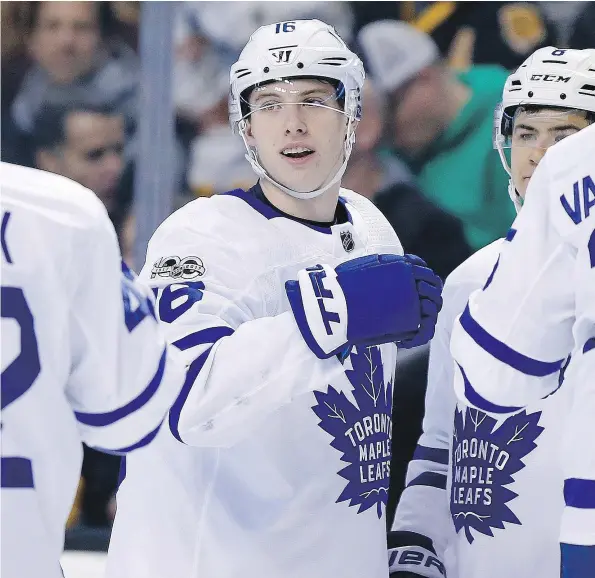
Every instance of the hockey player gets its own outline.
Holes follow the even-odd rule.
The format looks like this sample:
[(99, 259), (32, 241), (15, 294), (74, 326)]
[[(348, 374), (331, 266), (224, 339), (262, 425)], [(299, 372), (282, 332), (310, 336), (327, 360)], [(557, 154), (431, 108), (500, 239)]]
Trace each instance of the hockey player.
[[(459, 398), (476, 408), (504, 418), (511, 414), (531, 416), (531, 407), (550, 396), (552, 404), (561, 403), (564, 442), (549, 448), (552, 460), (562, 460), (562, 471), (558, 492), (565, 502), (562, 523), (549, 528), (543, 517), (546, 502), (529, 515), (542, 525), (534, 539), (560, 530), (562, 577), (591, 578), (595, 567), (595, 475), (592, 446), (593, 432), (594, 365), (592, 352), (595, 322), (595, 276), (595, 220), (592, 209), (595, 204), (595, 126), (590, 126), (552, 147), (537, 168), (529, 185), (526, 202), (513, 227), (516, 232), (512, 241), (502, 245), (497, 267), (486, 287), (473, 293), (465, 310), (453, 327), (451, 350), (456, 363), (455, 390)], [(533, 425), (529, 424), (525, 430), (509, 428), (496, 450), (502, 469), (515, 457), (512, 443), (504, 449), (507, 438), (523, 443)], [(526, 480), (526, 493), (539, 492), (545, 480), (538, 475)], [(539, 567), (544, 551), (527, 545), (527, 559)], [(581, 83), (579, 93), (591, 98), (594, 82)], [(570, 354), (570, 364), (562, 384), (559, 375)], [(558, 60), (566, 59), (566, 50), (552, 55)], [(560, 566), (548, 570), (553, 576)], [(590, 50), (591, 64), (595, 51)]]
[(108, 578), (202, 577), (387, 578), (385, 509), (389, 479), (392, 389), (397, 342), (408, 346), (429, 340), (441, 304), (439, 279), (416, 257), (404, 256), (397, 236), (380, 212), (366, 199), (339, 186), (354, 142), (364, 75), (362, 64), (331, 27), (317, 20), (282, 22), (256, 30), (231, 70), (230, 120), (246, 145), (248, 158), (260, 180), (254, 187), (191, 202), (166, 220), (151, 239), (143, 274), (157, 292), (159, 314), (171, 341), (185, 353), (189, 367), (185, 389), (154, 446), (126, 460), (126, 474), (117, 496), (118, 508), (108, 556)]
[[(453, 384), (454, 363), (448, 347), (454, 321), (464, 310), (470, 294), (488, 283), (502, 245), (513, 241), (516, 231), (512, 229), (506, 237), (483, 248), (456, 269), (447, 279), (444, 289), (444, 306), (439, 318), (431, 348), (423, 434), (408, 470), (407, 487), (400, 500), (389, 541), (400, 553), (412, 551), (412, 546), (438, 554), (453, 578), (557, 577), (559, 570), (558, 528), (563, 507), (561, 462), (554, 457), (560, 453), (559, 441), (564, 428), (568, 391), (564, 387), (553, 396), (533, 402), (523, 413), (497, 418), (461, 404), (457, 407)], [(586, 94), (583, 86), (595, 81), (595, 59), (592, 51), (558, 50), (550, 47), (538, 50), (506, 81), (500, 110), (496, 114), (495, 144), (510, 175), (509, 193), (516, 207), (520, 210), (532, 174), (549, 146), (586, 127), (595, 120), (595, 98)], [(414, 560), (396, 567), (412, 570), (411, 576), (441, 576), (440, 572), (415, 572)]]
[(64, 177), (2, 162), (0, 176), (2, 194), (1, 241), (2, 388), (1, 527), (1, 574), (3, 578), (62, 578), (59, 560), (63, 548), (65, 524), (76, 492), (83, 456), (81, 440), (91, 447), (123, 454), (148, 444), (156, 434), (165, 415), (182, 387), (184, 373), (178, 350), (166, 346), (155, 317), (152, 295), (121, 261), (115, 231), (100, 200), (88, 190)]

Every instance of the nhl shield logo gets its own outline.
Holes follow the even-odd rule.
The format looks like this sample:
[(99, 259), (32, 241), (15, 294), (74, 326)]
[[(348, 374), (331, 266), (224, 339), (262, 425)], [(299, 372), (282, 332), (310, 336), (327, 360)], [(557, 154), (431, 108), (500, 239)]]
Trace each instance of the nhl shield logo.
[(355, 247), (355, 245), (351, 231), (341, 231), (340, 236), (344, 250), (347, 252), (352, 252)]

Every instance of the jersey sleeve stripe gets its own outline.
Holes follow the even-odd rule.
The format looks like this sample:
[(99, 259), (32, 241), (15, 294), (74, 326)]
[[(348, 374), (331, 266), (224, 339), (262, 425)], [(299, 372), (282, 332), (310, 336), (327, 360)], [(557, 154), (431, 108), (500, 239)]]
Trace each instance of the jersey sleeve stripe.
[(387, 540), (388, 548), (391, 549), (409, 546), (418, 546), (424, 548), (433, 553), (436, 554), (433, 542), (429, 537), (415, 532), (407, 531), (392, 531), (388, 533)]
[(589, 338), (585, 343), (583, 349), (583, 354), (584, 354), (595, 348), (595, 338)]
[(595, 568), (595, 546), (589, 546), (561, 543), (561, 578), (591, 578), (593, 574), (593, 568)]
[(192, 362), (188, 368), (185, 381), (181, 391), (177, 399), (170, 409), (169, 418), (169, 426), (172, 433), (177, 440), (184, 443), (180, 436), (178, 427), (181, 413), (192, 387), (210, 354), (213, 346), (211, 346)]
[(418, 445), (415, 450), (413, 457), (414, 460), (424, 460), (433, 462), (444, 465), (448, 464), (449, 458), (449, 453), (448, 449), (427, 447), (422, 445)]
[(584, 509), (595, 509), (595, 480), (576, 478), (570, 478), (565, 480), (564, 485), (564, 497), (566, 506)]
[(193, 347), (210, 343), (214, 343), (221, 338), (233, 334), (233, 329), (225, 326), (218, 327), (212, 327), (191, 333), (179, 339), (171, 344), (183, 351), (184, 351)]
[(153, 396), (158, 390), (164, 375), (167, 355), (165, 347), (161, 356), (157, 371), (145, 389), (141, 394), (125, 405), (110, 412), (102, 413), (75, 412), (75, 416), (80, 423), (91, 426), (99, 427), (111, 425), (143, 407)]
[[(115, 449), (108, 449), (100, 447), (93, 447), (102, 452), (110, 454), (121, 455), (123, 456), (128, 453), (141, 448), (147, 445), (153, 441), (157, 435), (163, 423), (163, 419), (158, 426), (148, 434), (140, 440), (134, 444), (123, 448)], [(119, 479), (118, 486), (123, 479), (123, 477)], [(120, 472), (119, 477), (123, 474)], [(125, 468), (124, 470), (124, 477), (125, 475)]]
[(463, 368), (457, 363), (457, 365), (461, 372), (464, 384), (464, 394), (466, 399), (474, 406), (484, 411), (492, 413), (510, 413), (518, 411), (522, 409), (522, 407), (508, 406), (503, 406), (495, 404), (487, 400), (476, 391), (471, 384)]
[(34, 483), (32, 465), (31, 460), (20, 457), (2, 457), (2, 466), (0, 470), (1, 486), (3, 489), (8, 488), (14, 489), (21, 488), (34, 488)]
[(125, 454), (135, 450), (143, 447), (147, 445), (153, 441), (157, 435), (160, 429), (163, 422), (163, 420), (156, 428), (144, 437), (138, 442), (128, 447), (122, 448), (115, 450), (115, 453), (121, 454)]
[(421, 485), (422, 486), (434, 487), (436, 488), (445, 490), (447, 483), (447, 475), (436, 472), (424, 472), (418, 476), (411, 481), (407, 486), (408, 487)]
[(520, 353), (508, 346), (491, 335), (474, 320), (467, 305), (463, 313), (460, 318), (460, 324), (466, 332), (476, 344), (493, 357), (505, 364), (522, 373), (530, 376), (543, 377), (550, 375), (559, 371), (564, 361), (563, 359), (552, 362), (545, 362), (531, 358)]

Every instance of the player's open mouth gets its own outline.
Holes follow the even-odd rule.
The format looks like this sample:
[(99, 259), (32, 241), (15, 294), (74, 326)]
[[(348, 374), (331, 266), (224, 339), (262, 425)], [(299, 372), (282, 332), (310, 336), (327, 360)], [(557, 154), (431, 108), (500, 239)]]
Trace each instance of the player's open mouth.
[(314, 153), (314, 151), (306, 147), (298, 146), (296, 147), (288, 147), (282, 150), (281, 154), (287, 158), (292, 159), (302, 159), (307, 157)]

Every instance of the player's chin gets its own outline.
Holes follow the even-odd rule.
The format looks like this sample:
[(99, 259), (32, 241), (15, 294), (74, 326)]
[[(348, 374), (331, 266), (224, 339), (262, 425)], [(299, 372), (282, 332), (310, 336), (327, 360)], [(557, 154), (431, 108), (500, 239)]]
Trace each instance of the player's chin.
[(287, 186), (298, 193), (302, 193), (306, 194), (321, 188), (321, 184), (320, 179), (315, 180), (313, 179), (297, 179), (289, 179)]
[(278, 170), (271, 174), (275, 180), (284, 186), (299, 193), (307, 193), (320, 187), (321, 179), (311, 171), (310, 172), (291, 170), (284, 169), (286, 170)]

